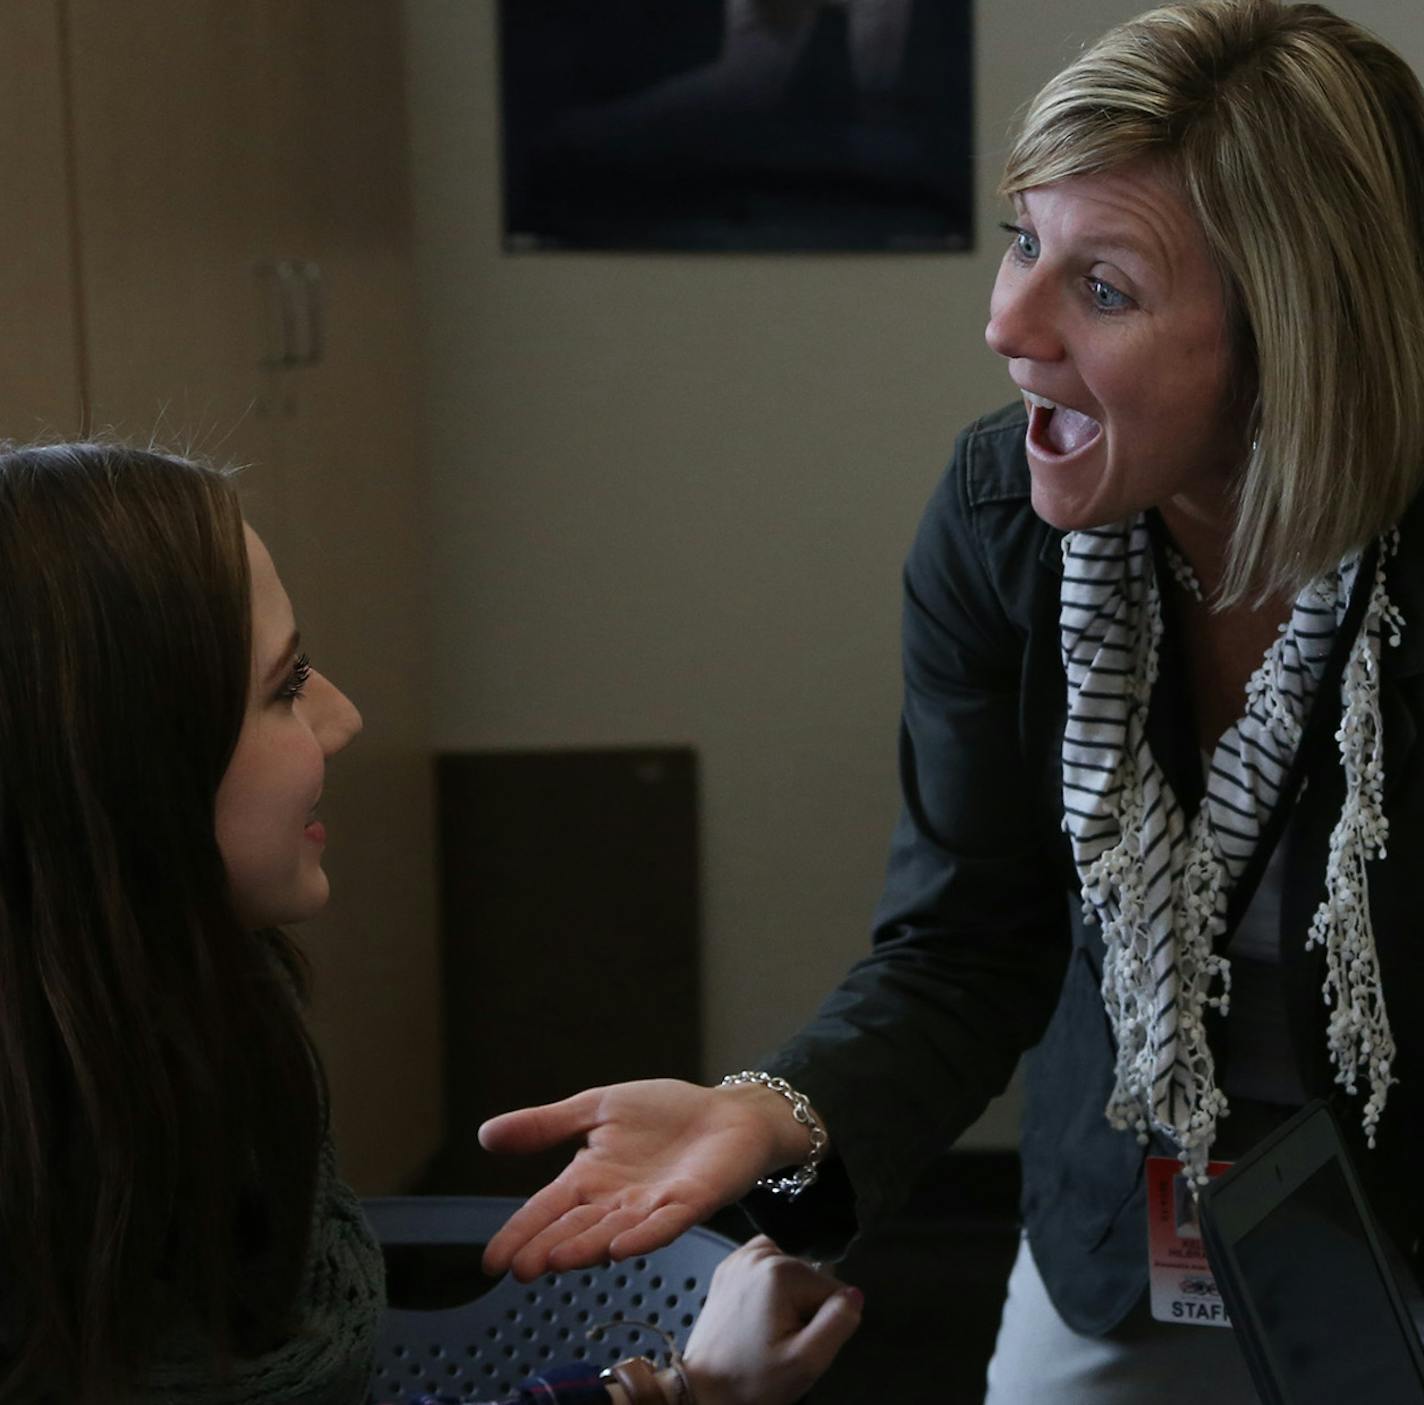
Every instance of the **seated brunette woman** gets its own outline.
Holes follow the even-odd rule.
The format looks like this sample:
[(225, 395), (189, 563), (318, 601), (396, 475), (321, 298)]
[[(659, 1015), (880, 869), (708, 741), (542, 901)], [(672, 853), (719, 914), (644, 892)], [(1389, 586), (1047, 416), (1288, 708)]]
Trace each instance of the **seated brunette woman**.
[[(0, 1400), (325, 1405), (362, 1402), (383, 1291), (380, 1252), (335, 1167), (320, 1063), (302, 1023), (303, 961), (281, 927), (316, 914), (329, 897), (316, 809), (327, 761), (359, 733), (359, 712), (302, 652), (291, 605), (264, 545), (244, 522), (229, 475), (178, 458), (116, 446), (74, 444), (0, 452), (0, 1121), (0, 1218), (6, 1267), (0, 1325)], [(826, 1366), (859, 1319), (857, 1296), (762, 1239), (733, 1256), (721, 1272), (686, 1363), (686, 1379), (699, 1403), (794, 1400)], [(680, 1387), (678, 1379), (602, 1383), (574, 1370), (545, 1399), (632, 1401), (644, 1390)]]

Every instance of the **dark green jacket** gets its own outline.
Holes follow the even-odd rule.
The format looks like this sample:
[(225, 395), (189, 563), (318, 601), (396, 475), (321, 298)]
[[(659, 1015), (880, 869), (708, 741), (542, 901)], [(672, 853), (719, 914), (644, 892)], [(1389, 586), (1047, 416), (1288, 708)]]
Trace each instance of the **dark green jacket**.
[[(869, 956), (854, 967), (811, 1023), (764, 1065), (807, 1093), (830, 1129), (836, 1159), (824, 1179), (789, 1211), (758, 1195), (752, 1212), (775, 1233), (832, 1251), (902, 1202), (926, 1164), (976, 1119), (1030, 1047), (1022, 1140), (1024, 1220), (1039, 1270), (1064, 1319), (1080, 1332), (1105, 1333), (1122, 1320), (1147, 1289), (1142, 1148), (1103, 1116), (1113, 1076), (1114, 1046), (1099, 992), (1103, 948), (1099, 929), (1082, 922), (1078, 880), (1062, 828), (1061, 749), (1067, 694), (1058, 636), (1062, 536), (1031, 512), (1021, 406), (986, 417), (965, 431), (924, 517), (905, 570), (903, 661), (906, 682), (899, 757), (903, 799)], [(1424, 753), (1414, 742), (1424, 710), (1424, 526), (1417, 503), (1402, 523), (1400, 552), (1388, 563), (1388, 589), (1408, 621), (1401, 646), (1384, 648), (1381, 690), (1390, 853), (1369, 866), (1373, 917), (1388, 1010), (1400, 1051), (1377, 1150), (1356, 1153), (1378, 1209), (1399, 1242), (1412, 1251), (1424, 1218), (1424, 1174), (1409, 1153), (1424, 1097)], [(1303, 950), (1310, 919), (1322, 897), (1328, 837), (1339, 813), (1344, 785), (1331, 722), (1311, 759), (1288, 838), (1282, 905), (1282, 966), (1301, 1081), (1312, 1094), (1332, 1093), (1322, 1000), (1323, 953)], [(1148, 726), (1153, 749), (1189, 816), (1201, 795), (1201, 771), (1179, 636), (1169, 614)], [(1228, 1019), (1212, 1033), (1219, 1062), (1230, 1058)], [(1358, 1128), (1359, 1108), (1350, 1099), (1337, 1108), (1346, 1129)], [(1338, 689), (1322, 690), (1321, 706), (1338, 709)]]

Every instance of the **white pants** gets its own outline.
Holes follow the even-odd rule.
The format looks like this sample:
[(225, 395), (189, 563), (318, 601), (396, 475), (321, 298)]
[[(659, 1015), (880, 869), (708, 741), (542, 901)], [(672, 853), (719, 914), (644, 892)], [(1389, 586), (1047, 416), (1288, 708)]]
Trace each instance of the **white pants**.
[(1260, 1405), (1231, 1329), (1158, 1323), (1142, 1310), (1107, 1338), (1077, 1334), (1064, 1323), (1048, 1296), (1026, 1241), (1023, 1237), (1011, 1275), (994, 1355), (988, 1370), (986, 1405), (1134, 1405), (1181, 1400), (1223, 1405)]

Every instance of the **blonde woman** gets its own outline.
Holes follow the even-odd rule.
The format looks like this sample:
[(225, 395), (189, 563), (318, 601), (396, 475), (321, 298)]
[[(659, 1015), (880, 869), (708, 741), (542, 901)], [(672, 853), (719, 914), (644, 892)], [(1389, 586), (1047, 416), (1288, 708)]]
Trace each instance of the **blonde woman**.
[(575, 1162), (491, 1244), (490, 1262), (521, 1273), (644, 1250), (738, 1196), (785, 1240), (832, 1252), (901, 1201), (924, 1164), (971, 1123), (1030, 1047), (1023, 1140), (1025, 1242), (1013, 1275), (989, 1388), (992, 1402), (1134, 1401), (1209, 1386), (1218, 1402), (1255, 1399), (1229, 1333), (1155, 1322), (1146, 1309), (1145, 1157), (1176, 1157), (1191, 1175), (1243, 1149), (1310, 1096), (1335, 1094), (1381, 1217), (1405, 1253), (1424, 1230), (1424, 1192), (1410, 1146), (1424, 1103), (1424, 992), (1415, 927), (1423, 904), (1424, 528), (1417, 500), (1424, 460), (1424, 267), (1424, 95), (1398, 55), (1322, 6), (1262, 0), (1205, 0), (1158, 9), (1112, 31), (1048, 84), (1029, 109), (1002, 183), (1012, 207), (986, 334), (1021, 398), (966, 430), (925, 517), (905, 571), (903, 801), (871, 953), (763, 1069), (713, 1090), (663, 1082), (620, 1086), (494, 1120), (485, 1143), (511, 1152), (585, 1135)]

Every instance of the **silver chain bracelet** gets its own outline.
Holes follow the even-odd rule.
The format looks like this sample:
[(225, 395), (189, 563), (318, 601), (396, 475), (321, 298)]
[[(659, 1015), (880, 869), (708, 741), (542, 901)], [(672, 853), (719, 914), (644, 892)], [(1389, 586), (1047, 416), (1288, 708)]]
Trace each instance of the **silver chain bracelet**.
[(763, 1177), (756, 1182), (757, 1186), (776, 1194), (794, 1198), (818, 1180), (818, 1168), (825, 1156), (829, 1143), (828, 1133), (806, 1097), (783, 1078), (760, 1071), (747, 1070), (723, 1077), (719, 1086), (724, 1087), (747, 1084), (761, 1085), (781, 1095), (790, 1102), (794, 1119), (807, 1128), (812, 1143), (805, 1162), (791, 1174), (778, 1177)]

